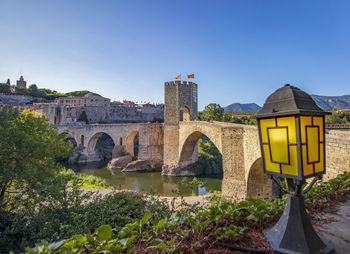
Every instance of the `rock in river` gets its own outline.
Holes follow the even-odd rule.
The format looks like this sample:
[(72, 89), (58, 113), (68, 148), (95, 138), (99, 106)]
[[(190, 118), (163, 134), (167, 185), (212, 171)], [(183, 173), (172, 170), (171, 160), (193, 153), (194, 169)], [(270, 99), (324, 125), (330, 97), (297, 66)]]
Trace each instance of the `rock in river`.
[(122, 145), (115, 145), (112, 152), (112, 158), (116, 158), (120, 157), (121, 154), (123, 150), (124, 150)]
[(121, 171), (126, 172), (138, 172), (147, 170), (150, 167), (151, 163), (150, 161), (141, 160), (138, 160), (131, 162)]
[(132, 162), (132, 158), (131, 155), (127, 155), (113, 159), (108, 163), (107, 168), (112, 169), (120, 169), (125, 168), (128, 164), (128, 163)]

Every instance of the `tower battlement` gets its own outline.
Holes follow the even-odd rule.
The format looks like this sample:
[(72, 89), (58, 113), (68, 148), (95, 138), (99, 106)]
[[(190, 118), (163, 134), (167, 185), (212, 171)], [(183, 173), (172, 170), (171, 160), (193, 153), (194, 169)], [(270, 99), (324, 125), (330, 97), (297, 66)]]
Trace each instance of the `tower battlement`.
[(196, 83), (189, 81), (190, 82), (186, 81), (171, 81), (167, 82), (164, 82), (164, 85), (167, 86), (183, 85), (187, 86), (188, 85), (197, 85)]
[(192, 121), (197, 119), (198, 105), (198, 86), (195, 82), (179, 81), (178, 80), (174, 81), (164, 82), (165, 92), (165, 100), (164, 121), (166, 125), (178, 125), (180, 121)]

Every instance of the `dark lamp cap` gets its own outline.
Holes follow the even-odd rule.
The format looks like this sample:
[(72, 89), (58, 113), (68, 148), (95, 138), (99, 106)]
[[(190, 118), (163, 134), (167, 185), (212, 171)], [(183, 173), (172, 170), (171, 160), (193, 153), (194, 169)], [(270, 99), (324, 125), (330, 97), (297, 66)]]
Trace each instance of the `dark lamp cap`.
[(328, 112), (324, 112), (321, 108), (317, 106), (315, 102), (310, 95), (296, 87), (286, 84), (286, 85), (278, 89), (272, 94), (268, 97), (264, 104), (262, 108), (256, 115), (252, 116), (254, 118), (263, 118), (279, 116), (296, 115), (322, 115), (331, 114)]

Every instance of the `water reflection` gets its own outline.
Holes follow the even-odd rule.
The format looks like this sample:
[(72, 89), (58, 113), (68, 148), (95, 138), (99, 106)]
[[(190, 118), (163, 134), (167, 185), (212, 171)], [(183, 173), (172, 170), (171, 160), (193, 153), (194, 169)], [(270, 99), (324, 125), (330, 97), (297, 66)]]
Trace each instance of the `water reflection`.
[(134, 190), (143, 193), (154, 193), (163, 196), (175, 196), (174, 190), (184, 196), (191, 196), (204, 195), (209, 192), (216, 191), (221, 191), (221, 184), (222, 180), (219, 178), (210, 177), (206, 178), (198, 177), (204, 184), (203, 186), (199, 186), (194, 188), (183, 182), (183, 177), (172, 177), (162, 176), (160, 172), (131, 173), (123, 173), (119, 170), (110, 170), (105, 167), (100, 168), (95, 164), (74, 169), (81, 173), (93, 175), (100, 177), (106, 180), (108, 184), (112, 185), (117, 189), (123, 189)]

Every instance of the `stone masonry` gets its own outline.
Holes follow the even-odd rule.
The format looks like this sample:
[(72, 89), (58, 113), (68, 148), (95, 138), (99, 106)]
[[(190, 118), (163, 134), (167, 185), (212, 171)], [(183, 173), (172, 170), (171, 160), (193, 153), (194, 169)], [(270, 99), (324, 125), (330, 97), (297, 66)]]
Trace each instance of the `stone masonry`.
[(68, 132), (70, 137), (74, 138), (78, 146), (78, 149), (82, 152), (78, 163), (94, 162), (99, 160), (99, 156), (96, 156), (95, 146), (99, 137), (104, 133), (108, 134), (116, 145), (122, 145), (126, 151), (133, 156), (134, 154), (134, 139), (137, 133), (139, 136), (139, 148), (138, 159), (143, 160), (148, 160), (157, 163), (162, 163), (163, 159), (163, 128), (162, 124), (156, 123), (132, 123), (130, 124), (112, 124), (78, 125), (63, 125), (57, 126), (59, 132)]

